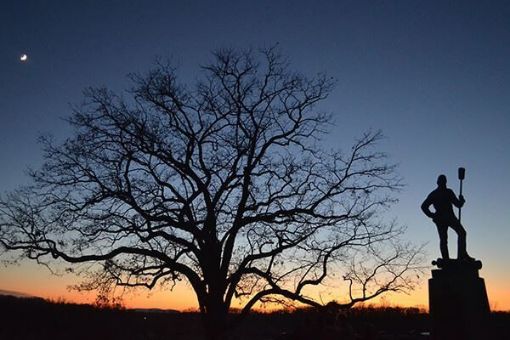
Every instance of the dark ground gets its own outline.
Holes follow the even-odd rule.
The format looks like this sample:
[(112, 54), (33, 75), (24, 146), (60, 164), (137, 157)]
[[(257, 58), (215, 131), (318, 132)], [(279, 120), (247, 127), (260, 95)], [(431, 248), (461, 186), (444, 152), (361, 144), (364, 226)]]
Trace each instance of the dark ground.
[[(67, 339), (123, 339), (173, 339), (178, 340), (203, 339), (200, 316), (195, 313), (162, 313), (112, 309), (99, 309), (89, 305), (50, 302), (36, 298), (18, 298), (10, 296), (0, 296), (0, 339), (50, 339), (54, 340)], [(415, 308), (357, 308), (341, 313), (308, 311), (302, 310), (291, 313), (279, 312), (268, 314), (252, 314), (237, 328), (232, 331), (225, 339), (240, 340), (284, 340), (369, 339), (410, 339), (430, 339), (428, 332), (430, 327), (428, 314)], [(490, 333), (485, 339), (510, 339), (510, 313), (492, 313), (490, 323)]]

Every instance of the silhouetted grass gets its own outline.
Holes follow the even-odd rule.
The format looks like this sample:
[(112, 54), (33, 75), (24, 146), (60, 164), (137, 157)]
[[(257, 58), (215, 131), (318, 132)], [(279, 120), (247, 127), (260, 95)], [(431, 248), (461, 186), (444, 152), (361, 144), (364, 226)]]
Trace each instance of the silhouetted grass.
[(202, 339), (200, 316), (195, 313), (175, 313), (171, 314), (142, 312), (111, 308), (98, 308), (91, 305), (66, 303), (62, 301), (52, 302), (37, 298), (19, 298), (8, 296), (0, 296), (0, 339), (89, 339)]
[[(192, 312), (180, 313), (171, 313), (136, 311), (119, 308), (99, 308), (94, 306), (69, 303), (62, 301), (51, 301), (35, 298), (20, 298), (9, 296), (0, 296), (0, 339), (51, 339), (55, 340), (66, 339), (174, 339), (178, 340), (203, 339), (200, 315)], [(225, 338), (235, 340), (277, 340), (366, 339), (410, 339), (430, 339), (426, 334), (430, 330), (429, 317), (425, 311), (415, 308), (381, 307), (364, 307), (341, 311), (330, 309), (320, 311), (313, 309), (301, 309), (294, 311), (280, 311), (269, 313), (251, 313), (239, 327), (233, 329)], [(492, 314), (490, 328), (487, 339), (510, 339), (510, 313), (497, 312)]]

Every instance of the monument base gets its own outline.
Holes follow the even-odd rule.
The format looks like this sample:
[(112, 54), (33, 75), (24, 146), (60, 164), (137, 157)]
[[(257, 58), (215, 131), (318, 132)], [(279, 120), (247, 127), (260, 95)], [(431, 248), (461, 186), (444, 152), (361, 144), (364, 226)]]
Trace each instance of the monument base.
[(429, 281), (429, 307), (432, 324), (432, 338), (438, 340), (449, 339), (484, 339), (487, 321), (490, 314), (490, 310), (484, 280), (479, 277), (478, 271), (481, 267), (481, 261), (445, 260), (439, 259), (433, 262), (441, 269), (432, 270), (432, 277)]

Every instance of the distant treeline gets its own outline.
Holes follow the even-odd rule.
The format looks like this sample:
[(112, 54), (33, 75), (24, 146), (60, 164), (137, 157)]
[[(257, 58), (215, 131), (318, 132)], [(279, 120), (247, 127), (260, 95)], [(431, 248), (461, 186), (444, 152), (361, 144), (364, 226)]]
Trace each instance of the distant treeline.
[[(54, 340), (73, 339), (167, 339), (178, 340), (203, 339), (200, 315), (196, 313), (171, 313), (115, 308), (100, 308), (96, 306), (70, 303), (59, 301), (54, 302), (36, 298), (21, 298), (10, 296), (0, 296), (0, 339), (50, 339)], [(364, 307), (341, 311), (330, 309), (319, 311), (312, 309), (266, 313), (254, 313), (228, 335), (228, 339), (249, 340), (253, 339), (278, 340), (290, 339), (294, 340), (349, 339), (429, 339), (428, 333), (430, 328), (428, 313), (416, 308), (378, 307)], [(510, 313), (493, 313), (491, 330), (494, 332), (491, 339), (510, 339)]]

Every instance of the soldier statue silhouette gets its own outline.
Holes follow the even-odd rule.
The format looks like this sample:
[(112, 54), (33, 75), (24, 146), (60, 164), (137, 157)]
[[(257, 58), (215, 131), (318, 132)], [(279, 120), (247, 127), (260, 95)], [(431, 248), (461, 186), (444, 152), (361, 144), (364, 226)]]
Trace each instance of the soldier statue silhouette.
[[(440, 240), (441, 257), (431, 263), (439, 269), (433, 269), (429, 281), (429, 308), (432, 338), (444, 340), (449, 339), (459, 339), (474, 340), (490, 338), (488, 324), (490, 309), (484, 279), (479, 277), (479, 271), (482, 267), (481, 261), (471, 258), (466, 251), (466, 232), (461, 223), (461, 209), (465, 202), (462, 192), (462, 182), (465, 176), (465, 168), (458, 168), (458, 176), (460, 183), (460, 190), (458, 198), (452, 189), (447, 188), (447, 179), (445, 175), (439, 175), (437, 179), (437, 188), (428, 195), (421, 206), (422, 211), (436, 224)], [(458, 234), (458, 254), (457, 259), (449, 259), (447, 240), (447, 233), (449, 226)], [(453, 206), (459, 208), (458, 218), (454, 213)], [(431, 212), (430, 205), (434, 206)]]
[[(447, 180), (446, 175), (439, 175), (437, 181), (438, 187), (429, 194), (421, 206), (422, 211), (436, 224), (440, 240), (440, 249), (443, 260), (447, 261), (450, 260), (447, 242), (447, 235), (448, 227), (450, 227), (458, 234), (458, 254), (457, 258), (460, 260), (466, 260), (473, 261), (474, 259), (468, 255), (466, 248), (466, 232), (459, 219), (455, 216), (452, 205), (454, 205), (459, 208), (459, 217), (460, 215), (460, 209), (466, 201), (462, 195), (462, 185), (461, 192), (458, 199), (453, 191), (446, 186)], [(462, 170), (462, 177), (460, 177), (461, 172), (459, 170), (459, 178), (463, 180), (463, 167)], [(430, 209), (431, 204), (434, 208), (434, 213)]]

